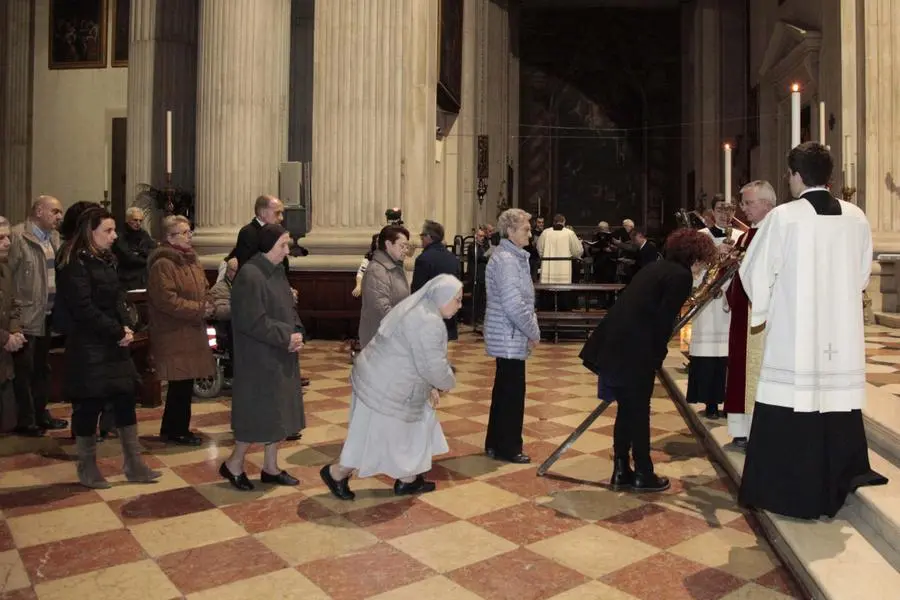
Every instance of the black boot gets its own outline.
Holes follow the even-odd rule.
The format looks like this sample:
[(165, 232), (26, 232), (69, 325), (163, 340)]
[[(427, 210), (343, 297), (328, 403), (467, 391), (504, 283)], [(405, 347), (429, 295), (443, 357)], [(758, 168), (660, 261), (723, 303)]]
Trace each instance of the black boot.
[(656, 475), (651, 469), (646, 471), (635, 471), (633, 491), (638, 492), (660, 492), (664, 491), (670, 487), (670, 480), (666, 477)]
[(614, 460), (614, 469), (610, 479), (610, 488), (614, 491), (624, 490), (632, 488), (635, 482), (635, 474), (632, 470), (630, 464), (629, 458), (627, 455), (623, 457), (616, 457)]

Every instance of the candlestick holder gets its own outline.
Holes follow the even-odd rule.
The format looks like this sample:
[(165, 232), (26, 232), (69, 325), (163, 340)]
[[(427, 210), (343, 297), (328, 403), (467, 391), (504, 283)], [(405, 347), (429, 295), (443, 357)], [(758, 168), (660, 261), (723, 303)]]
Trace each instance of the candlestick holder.
[(109, 198), (109, 191), (104, 189), (103, 194), (103, 200), (101, 201), (101, 205), (104, 209), (109, 210), (110, 204), (111, 204)]
[(844, 185), (841, 190), (842, 199), (848, 202), (855, 203), (856, 188)]
[(166, 216), (171, 216), (174, 212), (175, 189), (172, 185), (171, 177), (171, 173), (166, 173), (166, 185), (164, 192), (166, 198), (165, 211)]

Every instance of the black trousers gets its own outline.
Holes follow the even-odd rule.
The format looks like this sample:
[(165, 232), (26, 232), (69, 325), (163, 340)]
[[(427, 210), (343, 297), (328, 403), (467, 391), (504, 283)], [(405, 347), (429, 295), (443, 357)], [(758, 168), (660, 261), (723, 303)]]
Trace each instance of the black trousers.
[(75, 436), (82, 437), (92, 437), (96, 435), (100, 413), (111, 409), (115, 422), (115, 427), (122, 428), (136, 424), (136, 399), (134, 395), (124, 395), (110, 398), (98, 398), (73, 400), (72, 429)]
[(181, 436), (190, 434), (191, 402), (193, 394), (193, 378), (185, 380), (169, 381), (164, 412), (160, 432), (161, 436)]
[(655, 381), (655, 372), (651, 371), (623, 385), (613, 384), (609, 387), (617, 403), (617, 412), (614, 428), (614, 454), (616, 458), (628, 457), (630, 451), (634, 461), (635, 469), (642, 472), (652, 472), (653, 467), (650, 455), (650, 403)]
[(17, 423), (19, 427), (26, 427), (39, 425), (47, 421), (48, 415), (46, 408), (49, 399), (50, 382), (49, 354), (51, 343), (48, 324), (47, 330), (48, 334), (44, 336), (25, 335), (26, 343), (20, 351), (13, 354), (15, 376), (13, 384), (17, 408)]
[(522, 434), (526, 388), (525, 360), (497, 358), (494, 384), (485, 444), (486, 449), (493, 450), (496, 455), (503, 457), (512, 457), (521, 453), (523, 446)]

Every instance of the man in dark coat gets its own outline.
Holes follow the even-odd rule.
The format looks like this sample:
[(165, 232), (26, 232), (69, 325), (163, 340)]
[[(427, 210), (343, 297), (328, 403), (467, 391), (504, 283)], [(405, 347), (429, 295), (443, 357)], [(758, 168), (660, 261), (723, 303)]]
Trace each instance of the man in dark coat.
[[(420, 236), (424, 251), (416, 258), (410, 293), (413, 294), (420, 289), (430, 280), (440, 274), (448, 274), (458, 278), (460, 274), (460, 266), (458, 258), (443, 244), (445, 232), (444, 227), (439, 223), (427, 219), (423, 226)], [(447, 327), (449, 341), (458, 339), (457, 323), (455, 317), (444, 321)]]
[(637, 257), (635, 267), (635, 272), (646, 266), (655, 262), (660, 258), (659, 253), (655, 244), (647, 239), (646, 232), (642, 229), (635, 228), (634, 230), (634, 244), (637, 248)]
[(486, 282), (485, 277), (489, 254), (490, 245), (483, 227), (479, 227), (476, 231), (473, 242), (469, 245), (466, 252), (467, 268), (467, 283), (471, 288), (474, 320), (473, 325), (483, 320), (486, 306)]
[(7, 261), (10, 244), (10, 223), (4, 217), (0, 217), (0, 433), (7, 433), (16, 426), (16, 403), (12, 384), (14, 373), (12, 354), (24, 345), (25, 339), (19, 320), (19, 310), (15, 302), (15, 290), (13, 277)]
[(113, 251), (117, 259), (118, 273), (120, 282), (124, 290), (146, 289), (148, 273), (147, 260), (151, 251), (158, 245), (142, 226), (145, 218), (143, 210), (137, 207), (131, 207), (126, 212), (126, 225), (120, 229), (119, 235), (113, 247)]
[[(655, 475), (650, 455), (650, 400), (653, 390), (656, 371), (662, 366), (679, 312), (691, 292), (693, 281), (692, 270), (715, 259), (715, 250), (710, 237), (693, 230), (683, 229), (671, 235), (667, 243), (666, 260), (657, 261), (640, 270), (587, 341), (580, 355), (586, 367), (598, 375), (601, 400), (616, 400), (618, 406), (614, 431), (614, 468), (610, 483), (613, 489), (629, 489), (648, 492), (666, 490), (669, 486), (669, 479)], [(634, 472), (630, 465), (629, 452), (634, 456)]]

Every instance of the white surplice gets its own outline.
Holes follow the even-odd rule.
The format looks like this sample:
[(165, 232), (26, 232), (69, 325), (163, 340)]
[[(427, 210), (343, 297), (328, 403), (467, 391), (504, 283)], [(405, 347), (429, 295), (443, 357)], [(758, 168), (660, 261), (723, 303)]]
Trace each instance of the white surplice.
[[(728, 357), (728, 349), (730, 322), (730, 313), (727, 308), (727, 304), (724, 294), (720, 297), (712, 300), (692, 319), (692, 326), (690, 348), (689, 352), (690, 356), (705, 357)], [(725, 242), (726, 237), (714, 237), (709, 229), (705, 228), (699, 231), (710, 236), (717, 248)], [(735, 228), (731, 233), (731, 239), (736, 243), (743, 233)], [(694, 282), (695, 287), (699, 285), (705, 275), (704, 270)], [(722, 289), (727, 289), (727, 282)]]
[(751, 304), (751, 326), (766, 324), (766, 336), (762, 364), (756, 396), (756, 403), (792, 408), (796, 412), (842, 412), (863, 408), (865, 401), (865, 352), (862, 293), (869, 281), (873, 251), (871, 231), (865, 214), (855, 205), (840, 200), (842, 215), (818, 215), (810, 202), (801, 198), (774, 208), (764, 219), (740, 267), (740, 277)]
[[(543, 230), (537, 241), (536, 248), (541, 258), (578, 258), (582, 256), (583, 250), (582, 244), (573, 230), (564, 227), (560, 229), (553, 228)], [(547, 260), (541, 262), (540, 282), (544, 284), (572, 284), (572, 264), (570, 260)]]

